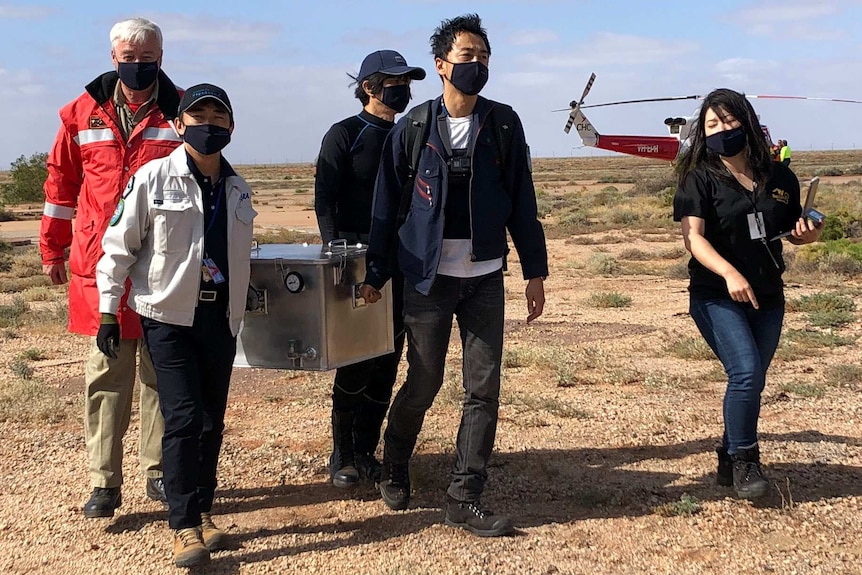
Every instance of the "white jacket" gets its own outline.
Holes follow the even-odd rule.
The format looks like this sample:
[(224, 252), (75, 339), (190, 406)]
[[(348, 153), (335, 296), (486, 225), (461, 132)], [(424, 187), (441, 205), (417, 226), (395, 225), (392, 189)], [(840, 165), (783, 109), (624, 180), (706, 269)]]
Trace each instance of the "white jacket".
[[(192, 326), (199, 295), (204, 242), (204, 223), (202, 193), (188, 165), (184, 146), (180, 146), (168, 156), (145, 164), (131, 179), (116, 213), (105, 233), (102, 244), (104, 252), (96, 267), (96, 278), (100, 296), (99, 312), (116, 314), (127, 278), (131, 279), (129, 306), (142, 316), (173, 325)], [(237, 335), (244, 314), (250, 274), (250, 258), (255, 212), (251, 203), (251, 189), (240, 176), (230, 176), (225, 183), (228, 219), (227, 228), (229, 278), (229, 322), (233, 336)]]

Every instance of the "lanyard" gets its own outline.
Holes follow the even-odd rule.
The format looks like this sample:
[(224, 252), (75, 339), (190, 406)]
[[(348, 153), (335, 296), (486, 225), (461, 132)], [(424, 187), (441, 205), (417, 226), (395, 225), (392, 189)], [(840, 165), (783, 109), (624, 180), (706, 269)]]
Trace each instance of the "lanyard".
[(755, 183), (750, 197), (745, 189), (745, 196), (750, 202), (753, 208), (755, 224), (757, 228), (760, 240), (770, 257), (776, 269), (780, 269), (780, 265), (773, 255), (768, 243), (765, 230), (765, 222), (761, 222), (756, 204), (756, 196), (757, 184)]
[(223, 196), (226, 195), (225, 188), (226, 188), (224, 178), (221, 178), (217, 184), (217, 198), (215, 207), (212, 214), (211, 214), (209, 222), (205, 231), (205, 239), (215, 222), (216, 218), (218, 217)]

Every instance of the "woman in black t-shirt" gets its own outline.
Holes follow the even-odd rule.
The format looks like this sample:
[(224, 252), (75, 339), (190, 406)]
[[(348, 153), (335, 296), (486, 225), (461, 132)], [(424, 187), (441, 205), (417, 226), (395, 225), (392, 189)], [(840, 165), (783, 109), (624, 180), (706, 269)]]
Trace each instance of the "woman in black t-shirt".
[(757, 434), (761, 392), (765, 384), (765, 375), (779, 341), (784, 313), (782, 241), (774, 236), (790, 230), (789, 241), (797, 245), (817, 241), (821, 231), (801, 216), (799, 182), (788, 167), (773, 161), (754, 109), (744, 95), (728, 89), (717, 89), (705, 97), (688, 149), (679, 162), (679, 186), (674, 199), (674, 219), (681, 222), (685, 247), (690, 253), (690, 313), (701, 334), (721, 361), (728, 376), (723, 408), (724, 434), (718, 453), (718, 484), (734, 487), (739, 497), (750, 499), (764, 495), (768, 487), (761, 468)]

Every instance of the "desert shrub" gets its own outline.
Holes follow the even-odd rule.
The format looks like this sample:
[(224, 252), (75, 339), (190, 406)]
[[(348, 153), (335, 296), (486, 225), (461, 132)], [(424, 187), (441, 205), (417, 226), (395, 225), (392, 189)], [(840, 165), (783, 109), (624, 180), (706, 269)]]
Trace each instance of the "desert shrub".
[(587, 303), (593, 307), (604, 308), (612, 308), (627, 307), (631, 305), (632, 301), (632, 297), (616, 292), (599, 292), (590, 295)]
[(817, 176), (840, 176), (844, 175), (844, 171), (841, 167), (835, 166), (827, 166), (816, 169), (814, 174)]
[(677, 262), (668, 267), (665, 273), (666, 277), (670, 279), (689, 279), (688, 263), (686, 259), (686, 261)]
[(675, 339), (665, 348), (670, 354), (681, 359), (705, 360), (714, 359), (715, 355), (710, 347), (702, 337), (684, 337)]
[(850, 364), (841, 364), (828, 367), (826, 371), (826, 380), (828, 384), (838, 387), (849, 387), (854, 388), (862, 384), (862, 367)]
[(788, 300), (786, 306), (786, 310), (790, 312), (825, 312), (842, 311), (847, 312), (856, 310), (855, 302), (849, 297), (834, 293), (829, 293), (821, 292)]
[(702, 511), (703, 507), (697, 498), (686, 493), (682, 493), (679, 501), (670, 502), (653, 507), (653, 512), (666, 517), (685, 516), (690, 516), (698, 513)]
[(643, 251), (639, 249), (635, 248), (628, 248), (620, 252), (619, 257), (620, 259), (630, 261), (646, 261), (654, 259), (654, 255)]
[(844, 275), (853, 275), (862, 273), (862, 244), (845, 238), (814, 243), (803, 246), (799, 249), (793, 262), (793, 271), (805, 273), (824, 272), (832, 272)]
[(303, 243), (318, 244), (322, 242), (319, 234), (297, 230), (282, 228), (274, 230), (268, 230), (257, 232), (255, 238), (259, 244), (278, 244)]
[(641, 173), (635, 177), (634, 185), (628, 193), (629, 196), (641, 196), (664, 197), (665, 190), (668, 188), (676, 188), (677, 182), (677, 178), (672, 169), (667, 169), (659, 174), (649, 173)]
[(29, 307), (26, 301), (21, 296), (15, 296), (10, 304), (6, 304), (0, 305), (0, 328), (17, 327), (22, 316), (28, 311)]
[(633, 210), (620, 209), (622, 210), (615, 210), (611, 211), (609, 219), (611, 223), (616, 224), (629, 225), (635, 223), (640, 220), (640, 213)]
[(614, 275), (620, 272), (622, 268), (620, 264), (612, 255), (603, 253), (595, 253), (587, 260), (587, 268), (592, 272), (599, 275)]

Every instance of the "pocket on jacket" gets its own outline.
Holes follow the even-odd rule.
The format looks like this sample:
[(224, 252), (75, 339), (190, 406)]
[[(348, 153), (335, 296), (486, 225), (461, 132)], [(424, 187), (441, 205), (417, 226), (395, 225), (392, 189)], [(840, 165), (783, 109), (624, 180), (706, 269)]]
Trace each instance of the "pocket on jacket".
[(188, 252), (192, 244), (193, 233), (196, 219), (199, 215), (195, 213), (194, 206), (190, 198), (186, 197), (164, 195), (162, 204), (154, 205), (154, 245), (157, 252), (165, 253)]
[(411, 208), (431, 209), (439, 200), (439, 192), (442, 186), (440, 170), (439, 166), (435, 165), (420, 171), (415, 177), (413, 188), (413, 196), (411, 204)]

